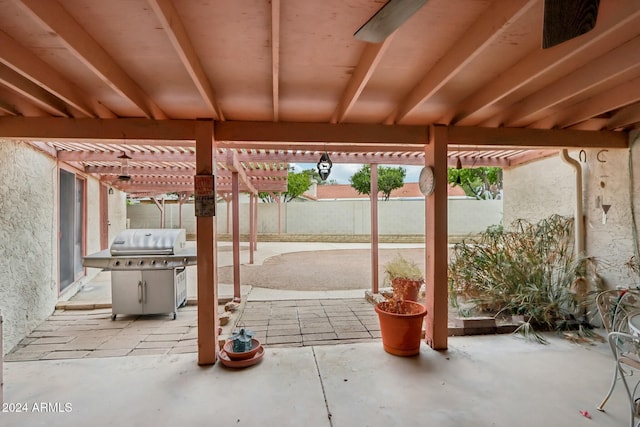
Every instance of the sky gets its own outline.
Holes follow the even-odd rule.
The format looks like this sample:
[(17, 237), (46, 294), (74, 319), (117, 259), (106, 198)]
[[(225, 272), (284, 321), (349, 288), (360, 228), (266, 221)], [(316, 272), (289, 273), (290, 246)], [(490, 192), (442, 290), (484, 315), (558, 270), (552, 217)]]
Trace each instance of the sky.
[[(363, 166), (360, 164), (352, 164), (334, 163), (332, 166), (328, 181), (335, 180), (339, 184), (350, 184), (349, 178)], [(406, 166), (402, 166), (406, 171), (405, 182), (417, 182), (422, 166)], [(300, 172), (307, 169), (316, 169), (316, 164), (310, 163), (292, 163), (289, 165), (293, 167), (295, 172)], [(389, 166), (396, 167), (399, 165), (380, 165), (383, 166)]]

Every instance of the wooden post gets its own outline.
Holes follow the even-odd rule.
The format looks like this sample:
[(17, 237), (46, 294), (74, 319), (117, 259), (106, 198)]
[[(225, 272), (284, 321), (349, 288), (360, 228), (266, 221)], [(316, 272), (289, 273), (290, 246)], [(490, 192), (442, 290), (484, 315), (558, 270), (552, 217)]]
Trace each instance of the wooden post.
[(179, 201), (178, 199), (179, 205), (179, 228), (183, 228), (183, 207), (184, 203), (188, 200), (190, 194), (186, 193), (182, 193), (180, 194), (179, 195)]
[(448, 231), (447, 214), (448, 192), (447, 171), (448, 167), (447, 154), (448, 135), (447, 128), (443, 126), (430, 126), (429, 141), (425, 148), (425, 165), (434, 167), (435, 187), (434, 192), (425, 198), (425, 267), (427, 316), (425, 322), (425, 342), (437, 351), (447, 349), (448, 330), (448, 285), (447, 280), (448, 258)]
[(165, 213), (164, 206), (164, 197), (162, 200), (162, 205), (155, 196), (151, 198), (159, 210), (160, 212), (160, 221), (159, 228), (165, 228), (164, 211)]
[(275, 197), (277, 197), (278, 211), (278, 235), (281, 235), (282, 230), (281, 229), (281, 209), (282, 205), (281, 200), (281, 196), (279, 195)]
[[(217, 359), (218, 326), (218, 307), (217, 276), (216, 272), (217, 262), (215, 254), (216, 243), (215, 217), (199, 217), (197, 219), (197, 233), (196, 237), (197, 251), (197, 295), (198, 303), (197, 307), (198, 319), (198, 365), (213, 365)], [(213, 123), (209, 121), (198, 121), (196, 125), (196, 173), (206, 175), (214, 174), (215, 170), (214, 154), (215, 150), (213, 136)]]
[(233, 272), (234, 297), (234, 301), (238, 302), (241, 300), (240, 289), (240, 236), (239, 213), (239, 177), (238, 172), (232, 172), (232, 212), (233, 216), (232, 227)]
[(254, 210), (254, 229), (253, 250), (257, 250), (257, 246), (258, 226), (258, 208), (259, 198), (257, 193), (253, 196), (255, 197)]
[(379, 277), (378, 270), (379, 258), (378, 243), (379, 243), (378, 234), (378, 164), (370, 164), (370, 207), (371, 239), (371, 265), (372, 293), (377, 294), (379, 291)]
[(253, 193), (249, 193), (249, 252), (249, 263), (252, 264), (254, 263), (254, 237), (255, 217), (254, 206), (255, 202)]

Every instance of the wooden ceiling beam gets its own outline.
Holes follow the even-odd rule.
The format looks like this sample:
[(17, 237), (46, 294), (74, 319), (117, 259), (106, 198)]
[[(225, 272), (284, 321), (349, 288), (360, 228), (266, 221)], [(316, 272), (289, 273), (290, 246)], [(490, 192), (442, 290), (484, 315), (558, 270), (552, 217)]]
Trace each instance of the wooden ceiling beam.
[(127, 140), (139, 140), (160, 141), (178, 141), (192, 144), (195, 139), (195, 125), (198, 120), (155, 120), (132, 118), (122, 119), (72, 119), (41, 117), (0, 117), (0, 137), (4, 138), (27, 139), (36, 139), (44, 141), (69, 140), (98, 141), (110, 140), (123, 142)]
[[(129, 175), (134, 176), (153, 175), (160, 176), (164, 175), (179, 176), (195, 176), (195, 165), (192, 167), (139, 167), (133, 166), (129, 168)], [(249, 179), (270, 177), (287, 178), (287, 170), (276, 170), (254, 169), (246, 169), (246, 173)], [(88, 166), (83, 169), (85, 173), (101, 175), (120, 175), (122, 169), (118, 166)], [(231, 172), (219, 169), (216, 173), (217, 177), (226, 176), (230, 176)]]
[(355, 124), (351, 123), (333, 124), (326, 123), (274, 122), (228, 121), (215, 123), (214, 132), (217, 142), (241, 142), (245, 143), (258, 142), (266, 143), (270, 142), (323, 143), (373, 144), (377, 143), (425, 145), (428, 141), (428, 128), (424, 126), (398, 126), (378, 124)]
[(568, 74), (526, 98), (510, 109), (508, 118), (504, 122), (505, 127), (524, 127), (545, 116), (556, 107), (560, 113), (562, 109), (559, 104), (590, 90), (595, 86), (606, 85), (608, 81), (613, 81), (628, 72), (638, 69), (637, 54), (640, 50), (640, 36), (630, 41), (594, 60), (573, 72)]
[(387, 118), (386, 123), (399, 123), (414, 111), (424, 102), (446, 84), (494, 42), (515, 21), (530, 10), (533, 6), (540, 3), (536, 0), (500, 0), (493, 5), (465, 32), (463, 37), (455, 43), (445, 56), (439, 60), (410, 92), (391, 115)]
[(57, 0), (19, 0), (18, 4), (22, 5), (24, 10), (40, 23), (52, 36), (64, 42), (67, 46), (83, 64), (103, 80), (112, 89), (135, 104), (147, 118), (166, 119), (166, 115), (162, 111), (140, 87), (120, 66), (86, 31), (66, 10)]
[(490, 147), (503, 148), (507, 147), (530, 148), (628, 148), (628, 134), (624, 132), (601, 131), (597, 132), (588, 131), (570, 130), (507, 128), (488, 128), (453, 126), (448, 128), (449, 144), (473, 147), (482, 147), (486, 150)]
[(88, 105), (85, 95), (81, 94), (79, 89), (52, 67), (37, 56), (19, 44), (5, 33), (0, 30), (0, 44), (2, 47), (2, 54), (0, 57), (0, 62), (9, 67), (13, 70), (62, 100), (80, 112), (85, 116), (90, 117), (95, 117), (97, 116)]
[(244, 168), (238, 159), (234, 151), (228, 151), (226, 158), (226, 169), (232, 172), (238, 173), (238, 177), (240, 178), (240, 183), (246, 187), (252, 194), (257, 194), (257, 190), (253, 186), (249, 178), (248, 178)]
[(205, 73), (191, 41), (188, 36), (184, 25), (173, 4), (170, 0), (148, 0), (151, 7), (160, 21), (174, 48), (205, 103), (209, 109), (213, 119), (224, 120), (224, 116), (218, 103), (212, 86)]
[(609, 129), (616, 129), (624, 127), (636, 123), (640, 123), (640, 103), (636, 103), (623, 108), (616, 113), (607, 121), (606, 128)]
[(4, 64), (0, 63), (0, 83), (17, 93), (50, 114), (57, 116), (70, 117), (71, 115), (65, 104), (59, 99), (47, 91), (30, 80), (24, 77)]
[(366, 43), (363, 52), (355, 69), (343, 93), (336, 109), (331, 119), (331, 123), (339, 123), (343, 121), (357, 101), (365, 87), (369, 81), (393, 38), (393, 33), (381, 43)]
[[(484, 121), (495, 114), (497, 109), (505, 108), (497, 106), (499, 102), (539, 78), (558, 69), (574, 62), (590, 49), (598, 48), (605, 52), (614, 48), (622, 39), (626, 40), (637, 34), (637, 28), (640, 23), (640, 10), (637, 6), (637, 0), (619, 0), (612, 9), (613, 13), (602, 15), (598, 21), (598, 25), (590, 32), (581, 36), (579, 43), (566, 42), (551, 49), (538, 49), (520, 61), (512, 67), (457, 105), (452, 105), (448, 112), (440, 121), (461, 126), (474, 126)], [(605, 50), (603, 46), (611, 46)]]
[(640, 85), (640, 76), (587, 99), (581, 102), (565, 108), (532, 124), (531, 127), (538, 128), (566, 128), (577, 124), (603, 114), (609, 111), (616, 110), (640, 101), (640, 93), (637, 89)]
[[(127, 183), (119, 182), (112, 182), (109, 184), (127, 193), (152, 192), (159, 194), (175, 192), (182, 193), (193, 193), (194, 189), (194, 184), (138, 184), (131, 182)], [(266, 181), (256, 185), (258, 192), (278, 192), (287, 191), (287, 180), (279, 181)], [(216, 183), (216, 188), (218, 192), (231, 192), (231, 183)], [(240, 192), (248, 192), (249, 189), (240, 184)]]

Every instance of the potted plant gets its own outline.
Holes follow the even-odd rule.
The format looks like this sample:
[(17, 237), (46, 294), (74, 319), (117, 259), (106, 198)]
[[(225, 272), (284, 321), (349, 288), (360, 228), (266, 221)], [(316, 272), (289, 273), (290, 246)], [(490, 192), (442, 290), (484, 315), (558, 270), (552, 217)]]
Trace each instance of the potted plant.
[[(423, 321), (426, 312), (426, 307), (416, 301), (418, 291), (424, 280), (422, 273), (416, 264), (399, 255), (384, 266), (390, 280), (396, 280), (399, 286), (394, 286), (393, 296), (389, 299), (376, 304), (375, 309), (379, 319), (381, 330), (381, 336), (384, 350), (391, 354), (402, 356), (412, 356), (419, 353)], [(407, 299), (406, 289), (413, 291), (409, 297), (414, 299)]]
[(383, 266), (387, 280), (391, 282), (394, 298), (398, 300), (413, 301), (417, 301), (420, 289), (424, 282), (424, 278), (420, 267), (414, 262), (399, 254)]

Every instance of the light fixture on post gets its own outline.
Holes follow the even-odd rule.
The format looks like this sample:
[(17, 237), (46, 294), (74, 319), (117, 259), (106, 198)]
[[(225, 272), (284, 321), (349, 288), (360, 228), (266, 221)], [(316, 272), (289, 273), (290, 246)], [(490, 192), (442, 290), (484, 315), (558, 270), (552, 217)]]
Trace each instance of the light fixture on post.
[(332, 162), (327, 153), (328, 152), (324, 152), (321, 157), (317, 164), (318, 173), (323, 181), (327, 179), (330, 173), (332, 165)]
[(120, 159), (121, 166), (120, 174), (118, 178), (119, 180), (124, 181), (128, 181), (132, 178), (129, 174), (129, 160), (131, 160), (131, 156), (130, 158), (123, 150), (122, 155), (118, 156), (118, 159)]

